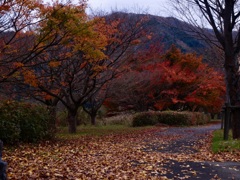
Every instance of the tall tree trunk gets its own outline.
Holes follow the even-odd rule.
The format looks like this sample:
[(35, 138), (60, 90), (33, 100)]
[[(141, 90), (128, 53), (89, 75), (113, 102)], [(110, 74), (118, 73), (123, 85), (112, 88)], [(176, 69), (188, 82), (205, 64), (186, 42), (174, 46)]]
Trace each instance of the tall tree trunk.
[[(229, 104), (232, 106), (240, 106), (240, 86), (239, 82), (240, 78), (238, 74), (238, 66), (236, 66), (236, 63), (237, 61), (234, 56), (226, 56), (225, 59), (226, 80), (227, 84), (227, 101), (231, 103)], [(240, 108), (235, 108), (237, 109), (232, 109), (231, 113), (232, 121), (232, 129), (233, 139), (240, 139)]]
[(234, 109), (236, 110), (232, 110), (232, 116), (231, 114), (232, 120), (232, 131), (233, 139), (240, 139), (240, 109)]
[(90, 115), (91, 119), (91, 125), (96, 125), (96, 119), (97, 113), (93, 112), (95, 113), (91, 113)]
[(69, 109), (68, 110), (68, 132), (72, 134), (76, 133), (77, 125), (76, 117), (77, 115), (77, 110)]

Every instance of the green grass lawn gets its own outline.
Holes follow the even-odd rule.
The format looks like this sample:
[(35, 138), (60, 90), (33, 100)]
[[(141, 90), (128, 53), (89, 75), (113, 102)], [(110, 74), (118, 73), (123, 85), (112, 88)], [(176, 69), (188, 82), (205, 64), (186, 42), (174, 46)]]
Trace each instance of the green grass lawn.
[(212, 145), (212, 150), (214, 153), (223, 152), (229, 152), (237, 150), (240, 150), (240, 140), (233, 140), (232, 137), (232, 133), (230, 130), (229, 135), (229, 140), (223, 140), (223, 130), (216, 130), (216, 132), (215, 130), (213, 134)]

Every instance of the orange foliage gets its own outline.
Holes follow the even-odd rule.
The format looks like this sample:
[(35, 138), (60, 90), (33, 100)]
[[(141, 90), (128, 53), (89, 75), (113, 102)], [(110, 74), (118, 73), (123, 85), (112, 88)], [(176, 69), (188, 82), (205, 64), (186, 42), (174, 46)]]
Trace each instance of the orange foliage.
[[(82, 1), (77, 5), (70, 3), (62, 4), (56, 0), (52, 5), (46, 5), (41, 7), (41, 17), (43, 18), (40, 24), (38, 39), (42, 39), (41, 46), (45, 47), (54, 42), (56, 45), (51, 47), (50, 51), (44, 49), (43, 55), (39, 57), (34, 61), (36, 68), (31, 69), (31, 67), (24, 72), (24, 82), (32, 86), (37, 87), (37, 83), (51, 95), (58, 95), (60, 89), (65, 88), (71, 80), (73, 73), (77, 74), (77, 73), (81, 74), (81, 72), (86, 66), (91, 68), (95, 77), (104, 67), (99, 62), (107, 57), (103, 52), (107, 42), (106, 32), (98, 31), (100, 27), (104, 27), (105, 21), (99, 18), (89, 19), (85, 11), (86, 5), (85, 1)], [(18, 62), (15, 66), (21, 66)], [(41, 96), (49, 98), (44, 94)], [(37, 66), (40, 64), (45, 64), (42, 66)], [(112, 30), (108, 27), (108, 31)], [(73, 79), (75, 83), (77, 80)], [(79, 67), (79, 69), (75, 68)]]
[(36, 76), (34, 72), (35, 71), (29, 70), (25, 70), (24, 72), (23, 70), (24, 81), (25, 83), (30, 85), (34, 87), (37, 87), (38, 85), (37, 77)]
[(159, 98), (156, 104), (162, 104), (160, 105), (155, 105), (158, 109), (175, 108), (180, 109), (185, 106), (192, 110), (196, 110), (202, 108), (210, 112), (219, 112), (221, 109), (224, 102), (225, 88), (225, 84), (223, 74), (217, 72), (212, 69), (202, 62), (202, 58), (198, 57), (194, 54), (184, 54), (180, 52), (177, 48), (173, 47), (166, 53), (164, 62), (161, 63), (161, 67), (159, 70), (162, 74), (161, 82), (163, 86), (161, 91), (158, 95)]
[(61, 65), (61, 62), (57, 61), (50, 61), (48, 64), (49, 66), (53, 68), (57, 67)]
[(25, 65), (23, 63), (19, 62), (14, 62), (13, 65), (14, 67), (19, 68), (23, 67)]

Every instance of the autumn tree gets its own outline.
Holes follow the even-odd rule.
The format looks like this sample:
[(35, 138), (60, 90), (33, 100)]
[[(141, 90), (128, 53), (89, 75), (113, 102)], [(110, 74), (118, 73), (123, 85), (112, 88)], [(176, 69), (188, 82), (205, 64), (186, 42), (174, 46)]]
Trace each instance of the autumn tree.
[[(31, 95), (30, 91), (27, 91), (31, 88), (24, 86), (27, 84), (35, 88), (37, 83), (36, 76), (34, 70), (38, 69), (38, 65), (43, 62), (37, 62), (38, 57), (45, 52), (48, 48), (52, 48), (58, 44), (61, 40), (61, 38), (55, 36), (53, 39), (51, 36), (51, 31), (39, 31), (43, 22), (46, 22), (46, 14), (47, 10), (42, 1), (35, 0), (31, 1), (27, 0), (5, 0), (0, 2), (0, 11), (1, 15), (0, 20), (0, 66), (1, 78), (0, 76), (1, 91), (7, 98), (12, 97), (18, 100), (27, 95)], [(51, 102), (51, 104), (56, 104), (56, 99)]]
[(56, 41), (50, 41), (46, 45), (41, 44), (47, 39), (46, 33), (44, 36), (39, 36), (39, 38), (36, 38), (36, 34), (39, 23), (43, 20), (40, 16), (41, 10), (43, 6), (40, 1), (16, 0), (4, 0), (0, 2), (0, 11), (1, 15), (0, 20), (0, 67), (1, 74), (0, 81), (1, 84), (15, 80), (17, 80), (18, 76), (18, 72), (22, 67), (27, 66), (32, 66), (37, 56), (41, 54), (47, 48), (56, 44)]
[(101, 62), (106, 68), (102, 74), (101, 78), (97, 80), (103, 87), (96, 87), (94, 94), (83, 104), (83, 109), (91, 116), (91, 122), (94, 126), (97, 113), (104, 101), (107, 96), (109, 88), (109, 84), (111, 84), (111, 81), (126, 71), (130, 62), (134, 60), (133, 56), (137, 54), (134, 53), (141, 47), (144, 46), (147, 39), (149, 39), (145, 26), (148, 19), (145, 17), (134, 14), (131, 14), (123, 12), (111, 12), (113, 13), (101, 16), (105, 21), (108, 29), (113, 29), (113, 33), (108, 33), (108, 43), (104, 51), (108, 58)]
[[(240, 11), (239, 9), (240, 1), (236, 0), (225, 0), (221, 1), (209, 0), (195, 0), (177, 1), (173, 0), (177, 8), (178, 12), (180, 11), (184, 17), (188, 19), (192, 24), (196, 25), (195, 17), (201, 17), (198, 19), (204, 19), (212, 28), (215, 37), (214, 39), (209, 37), (203, 39), (208, 42), (214, 44), (221, 48), (224, 53), (224, 63), (227, 91), (227, 102), (232, 106), (239, 106), (240, 104), (239, 95), (240, 91), (239, 80), (239, 63), (238, 56), (240, 49), (240, 34), (239, 27)], [(239, 120), (240, 112), (240, 108), (232, 109), (233, 137), (235, 139), (240, 139), (240, 118)]]
[(41, 28), (38, 30), (43, 34), (48, 34), (48, 41), (45, 42), (58, 40), (58, 46), (55, 46), (48, 50), (41, 56), (39, 56), (36, 62), (37, 68), (24, 68), (21, 72), (26, 84), (30, 85), (29, 90), (34, 93), (35, 98), (46, 103), (59, 101), (68, 109), (68, 114), (69, 132), (73, 133), (76, 132), (76, 117), (78, 108), (91, 94), (95, 86), (98, 86), (96, 82), (98, 74), (105, 68), (101, 64), (101, 60), (106, 57), (102, 51), (106, 44), (106, 38), (98, 29), (102, 22), (100, 19), (89, 20), (85, 12), (85, 2), (83, 2), (78, 5), (74, 5), (70, 3), (62, 5), (57, 2), (50, 6), (45, 7), (43, 15), (45, 20), (41, 24)]
[[(58, 40), (58, 45), (47, 50), (43, 55), (38, 57), (37, 61), (37, 68), (25, 68), (21, 71), (24, 82), (30, 86), (29, 90), (34, 93), (35, 99), (42, 99), (42, 102), (51, 102), (56, 99), (64, 105), (68, 111), (69, 133), (76, 133), (76, 117), (78, 108), (86, 103), (94, 94), (100, 90), (103, 85), (113, 77), (119, 66), (127, 56), (129, 48), (137, 43), (131, 43), (138, 38), (141, 34), (140, 24), (135, 24), (136, 31), (130, 32), (129, 29), (125, 29), (123, 25), (125, 21), (121, 22), (119, 18), (108, 20), (102, 17), (89, 18), (85, 12), (86, 5), (84, 1), (78, 5), (74, 5), (70, 3), (62, 5), (57, 2), (51, 6), (45, 7), (43, 15), (45, 21), (42, 21), (39, 32), (47, 34), (48, 41)], [(130, 30), (134, 29), (132, 24)]]
[(187, 110), (196, 111), (200, 109), (209, 112), (220, 112), (224, 101), (225, 85), (222, 73), (217, 72), (212, 68), (202, 62), (202, 58), (195, 55), (191, 53), (184, 54), (174, 46), (165, 54), (163, 61), (159, 66), (162, 76), (159, 81), (163, 86), (161, 87), (161, 91), (157, 90), (157, 92), (153, 91), (151, 96), (154, 97), (158, 100), (155, 106), (158, 109), (165, 109), (169, 108), (175, 110)]
[(181, 51), (174, 46), (164, 54), (158, 55), (153, 53), (152, 56), (158, 59), (154, 59), (150, 58), (151, 62), (146, 63), (127, 73), (114, 80), (108, 94), (109, 97), (106, 99), (105, 104), (111, 107), (115, 107), (114, 111), (123, 109), (126, 110), (145, 111), (150, 109), (155, 110), (164, 110), (168, 109), (177, 110), (186, 110), (197, 111), (202, 110), (210, 112), (219, 112), (224, 101), (224, 94), (225, 92), (223, 76), (202, 62), (202, 58), (190, 53), (188, 54), (181, 53)]

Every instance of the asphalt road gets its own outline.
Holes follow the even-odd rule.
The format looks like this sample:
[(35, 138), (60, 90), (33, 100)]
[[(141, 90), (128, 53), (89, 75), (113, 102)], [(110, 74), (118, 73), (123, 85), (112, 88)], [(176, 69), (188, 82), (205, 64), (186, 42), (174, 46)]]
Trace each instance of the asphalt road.
[[(195, 180), (195, 179), (202, 180), (210, 180), (214, 179), (229, 180), (227, 179), (236, 180), (240, 180), (240, 162), (212, 162), (208, 161), (202, 162), (195, 162), (190, 159), (183, 162), (179, 162), (170, 158), (163, 163), (163, 167), (168, 170), (164, 176), (170, 179), (176, 180), (180, 179), (184, 179)], [(148, 151), (156, 151), (160, 153), (170, 153), (174, 154), (178, 153), (185, 154), (193, 153), (193, 154), (198, 152), (194, 145), (200, 141), (202, 137), (207, 135), (216, 129), (220, 129), (220, 124), (214, 124), (214, 125), (194, 127), (171, 127), (164, 131), (157, 133), (157, 135), (166, 139), (172, 139), (171, 143), (167, 143), (163, 146), (159, 144), (159, 147), (157, 144), (151, 145), (144, 150)], [(171, 137), (178, 137), (175, 139)]]

